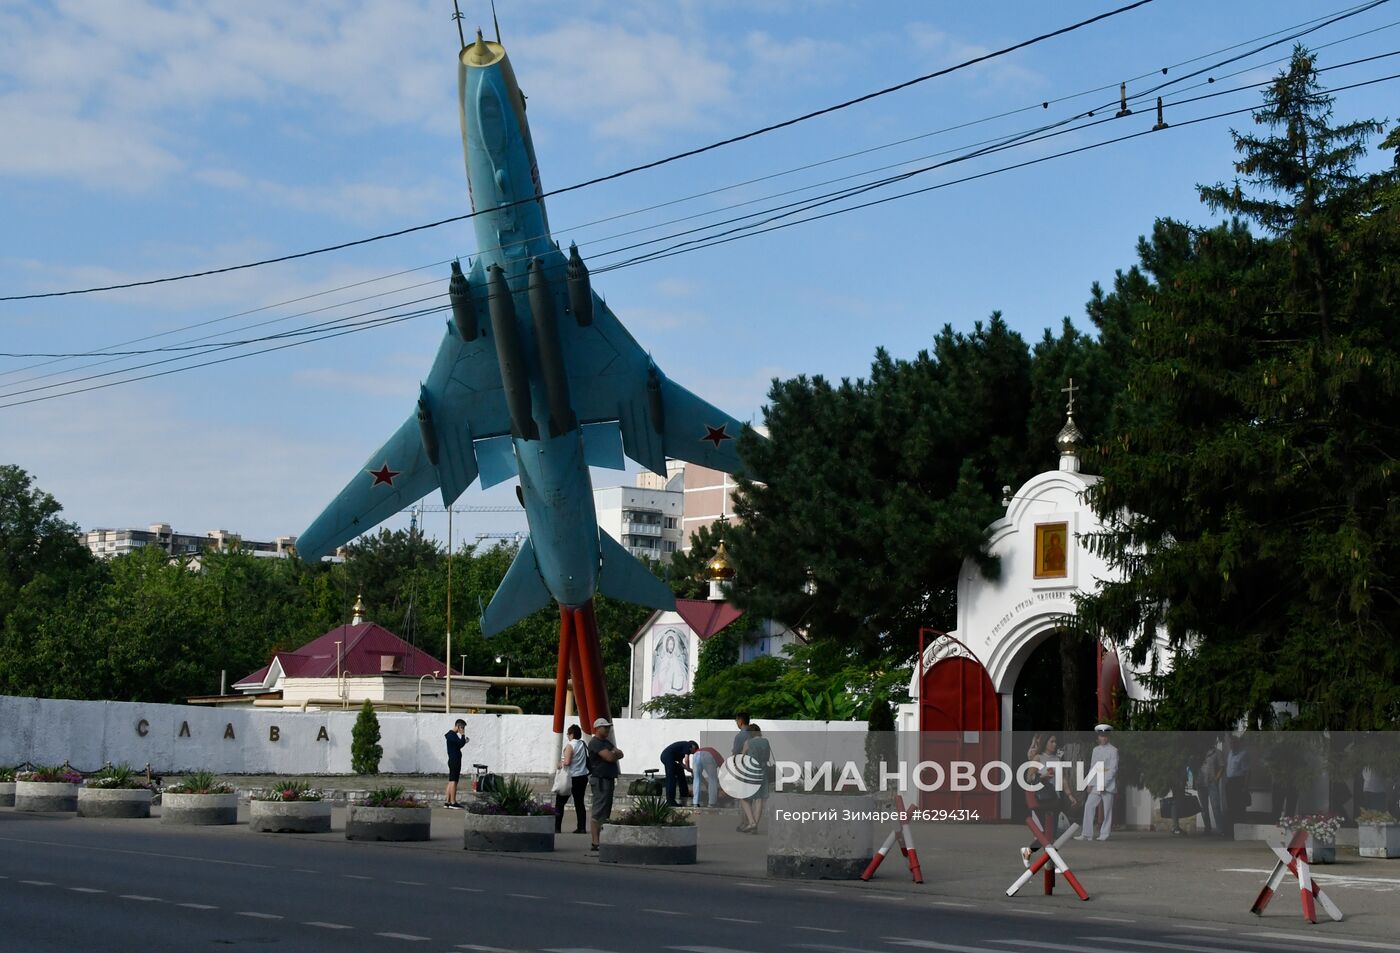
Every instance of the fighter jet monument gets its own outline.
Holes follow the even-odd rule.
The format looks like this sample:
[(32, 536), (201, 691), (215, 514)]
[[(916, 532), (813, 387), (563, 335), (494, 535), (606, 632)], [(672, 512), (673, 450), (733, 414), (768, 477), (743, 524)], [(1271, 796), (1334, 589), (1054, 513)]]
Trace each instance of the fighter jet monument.
[(448, 507), (478, 478), (483, 488), (516, 478), (530, 533), (482, 616), (482, 631), (489, 637), (554, 601), (561, 607), (561, 633), (555, 707), (555, 732), (562, 731), (564, 691), (571, 676), (583, 723), (610, 714), (593, 612), (594, 592), (659, 609), (675, 608), (670, 589), (597, 525), (589, 466), (623, 469), (625, 456), (664, 476), (667, 457), (733, 473), (745, 472), (735, 447), (743, 424), (667, 378), (592, 289), (588, 269), (574, 246), (566, 256), (551, 236), (522, 94), (504, 47), (478, 33), (474, 42), (461, 48), (458, 69), (460, 123), (478, 252), (466, 275), (454, 261), (448, 289), (452, 317), (412, 413), (296, 541), (302, 558), (317, 560), (437, 489)]

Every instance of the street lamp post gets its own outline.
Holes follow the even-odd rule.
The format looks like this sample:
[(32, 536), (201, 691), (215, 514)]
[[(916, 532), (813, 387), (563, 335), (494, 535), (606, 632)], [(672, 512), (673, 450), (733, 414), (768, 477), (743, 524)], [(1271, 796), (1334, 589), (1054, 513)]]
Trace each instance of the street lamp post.
[[(506, 669), (506, 678), (509, 679), (510, 675), (510, 665), (512, 657), (504, 654), (495, 656), (495, 660), (498, 665), (504, 662)], [(509, 683), (505, 687), (505, 703), (509, 704)]]
[(430, 673), (420, 676), (419, 681), (417, 701), (417, 709), (420, 713), (422, 709), (422, 699), (423, 681), (427, 678), (432, 678), (437, 679), (439, 676), (439, 671), (435, 670)]

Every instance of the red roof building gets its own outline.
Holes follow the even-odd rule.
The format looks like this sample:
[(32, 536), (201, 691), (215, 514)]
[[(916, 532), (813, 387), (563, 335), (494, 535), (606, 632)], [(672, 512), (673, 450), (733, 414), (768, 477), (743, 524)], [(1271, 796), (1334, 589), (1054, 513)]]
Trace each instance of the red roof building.
[(413, 646), (377, 623), (363, 622), (358, 624), (338, 626), (294, 651), (276, 653), (269, 664), (234, 683), (233, 689), (246, 693), (265, 693), (278, 690), (282, 678), (330, 678), (399, 676), (418, 677), (435, 673), (442, 675), (446, 667), (442, 661)]

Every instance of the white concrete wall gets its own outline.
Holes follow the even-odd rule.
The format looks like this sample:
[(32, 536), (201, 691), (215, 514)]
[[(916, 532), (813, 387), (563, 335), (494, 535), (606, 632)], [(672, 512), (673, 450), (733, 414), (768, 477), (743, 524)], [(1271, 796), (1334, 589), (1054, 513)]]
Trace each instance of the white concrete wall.
[[(358, 710), (293, 712), (116, 702), (76, 701), (0, 696), (0, 764), (65, 762), (83, 771), (95, 770), (105, 762), (151, 765), (158, 773), (202, 769), (226, 774), (291, 773), (350, 774), (351, 732)], [(384, 756), (379, 768), (386, 773), (445, 774), (445, 734), (457, 717), (465, 718), (470, 741), (464, 752), (464, 764), (485, 763), (496, 773), (548, 773), (555, 768), (557, 749), (550, 715), (380, 713), (379, 718)], [(616, 742), (625, 751), (624, 773), (635, 774), (657, 766), (660, 750), (673, 741), (690, 739), (712, 744), (727, 756), (735, 728), (731, 720), (616, 719)], [(802, 759), (854, 751), (854, 733), (864, 733), (864, 724), (784, 721), (764, 723), (764, 732), (773, 738), (776, 757), (784, 757), (784, 733), (803, 732)], [(224, 737), (230, 725), (234, 738)]]

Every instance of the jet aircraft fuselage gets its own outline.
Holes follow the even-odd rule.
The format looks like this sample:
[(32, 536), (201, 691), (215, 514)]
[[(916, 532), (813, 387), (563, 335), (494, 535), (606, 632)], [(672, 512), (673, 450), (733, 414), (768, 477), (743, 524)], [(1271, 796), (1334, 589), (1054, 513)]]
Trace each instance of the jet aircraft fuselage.
[(491, 635), (554, 600), (590, 617), (593, 592), (662, 609), (675, 606), (670, 589), (597, 525), (589, 466), (624, 469), (624, 455), (663, 475), (668, 457), (734, 473), (743, 471), (735, 439), (744, 425), (665, 377), (592, 288), (587, 268), (574, 246), (566, 256), (552, 239), (522, 95), (503, 47), (478, 35), (459, 55), (458, 82), (462, 138), (478, 251), (467, 275), (454, 261), (448, 289), (452, 315), (434, 363), (420, 390), (417, 408), (297, 541), (303, 557), (317, 558), (416, 502), (436, 486), (449, 507), (478, 476), (484, 488), (516, 477), (530, 532), (482, 618), (482, 632)]

